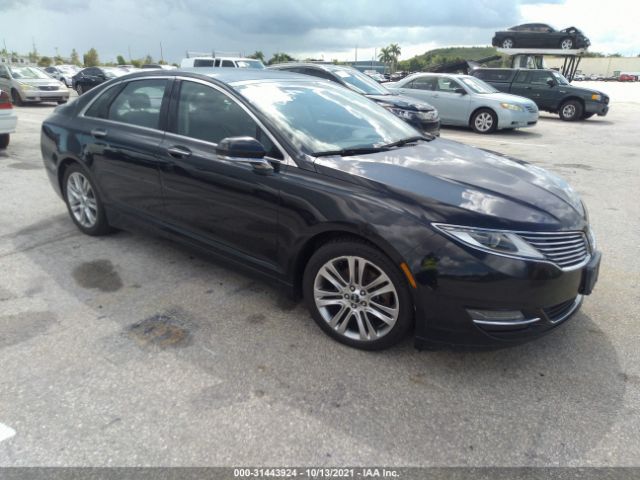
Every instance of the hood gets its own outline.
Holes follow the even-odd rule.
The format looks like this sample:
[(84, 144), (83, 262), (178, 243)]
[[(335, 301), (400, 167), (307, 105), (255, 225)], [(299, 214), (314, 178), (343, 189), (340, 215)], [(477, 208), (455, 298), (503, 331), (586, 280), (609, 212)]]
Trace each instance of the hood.
[(17, 82), (35, 86), (60, 86), (60, 82), (54, 78), (40, 79), (23, 78), (15, 79)]
[(488, 94), (476, 94), (482, 98), (486, 98), (500, 102), (509, 103), (525, 106), (527, 105), (531, 105), (535, 106), (535, 102), (527, 98), (521, 96), (505, 93), (499, 92)]
[[(422, 142), (412, 147), (404, 147), (389, 151), (350, 157), (319, 157), (315, 162), (320, 173), (355, 182), (373, 182), (402, 195), (409, 204), (417, 205), (427, 211), (425, 221), (451, 221), (453, 212), (458, 211), (460, 221), (464, 222), (469, 214), (475, 214), (474, 225), (479, 226), (516, 229), (545, 228), (550, 230), (565, 229), (582, 229), (586, 223), (584, 208), (578, 196), (563, 179), (536, 166), (491, 152), (474, 148), (451, 140), (437, 139), (430, 142)], [(447, 220), (438, 216), (447, 211)]]
[(568, 88), (578, 93), (589, 96), (593, 94), (597, 94), (602, 96), (602, 98), (608, 98), (609, 96), (604, 92), (589, 88), (585, 88), (581, 86), (577, 86), (570, 84), (568, 85), (559, 85), (558, 88)]
[(392, 93), (388, 95), (377, 95), (369, 94), (365, 96), (371, 99), (378, 103), (386, 104), (390, 104), (401, 109), (417, 111), (431, 111), (436, 109), (428, 103), (406, 96)]

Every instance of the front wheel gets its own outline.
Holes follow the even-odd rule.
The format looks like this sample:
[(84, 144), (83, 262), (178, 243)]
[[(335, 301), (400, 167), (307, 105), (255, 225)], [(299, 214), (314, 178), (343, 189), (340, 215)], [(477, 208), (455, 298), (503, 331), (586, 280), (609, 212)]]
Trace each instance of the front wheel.
[(78, 84), (76, 87), (76, 92), (77, 92), (79, 96), (83, 94), (84, 93), (84, 89), (83, 89), (82, 85)]
[(471, 126), (474, 131), (478, 133), (485, 134), (492, 133), (497, 129), (498, 123), (498, 119), (496, 113), (489, 109), (481, 109), (474, 113), (471, 119)]
[(5, 149), (8, 147), (10, 140), (10, 135), (8, 134), (0, 134), (0, 149)]
[(575, 100), (568, 100), (562, 104), (559, 111), (559, 115), (562, 120), (567, 121), (575, 121), (582, 118), (583, 112), (583, 106), (579, 101)]
[(574, 44), (573, 40), (570, 38), (563, 38), (560, 44), (560, 48), (564, 50), (568, 50), (573, 48)]
[(64, 196), (68, 209), (70, 215), (73, 221), (82, 232), (89, 235), (96, 236), (107, 234), (112, 230), (108, 223), (102, 202), (94, 184), (84, 169), (76, 164), (69, 166), (65, 173), (63, 182), (64, 192)]
[(21, 97), (17, 90), (12, 90), (11, 95), (12, 99), (12, 103), (16, 106), (22, 106), (24, 102), (23, 102)]
[(505, 38), (502, 43), (502, 48), (503, 48), (507, 49), (514, 48), (515, 44), (515, 43), (513, 39), (508, 37), (509, 38)]
[(303, 290), (306, 303), (314, 320), (329, 336), (342, 343), (365, 350), (376, 350), (390, 347), (399, 341), (411, 326), (413, 307), (406, 280), (399, 268), (383, 253), (367, 243), (354, 240), (342, 240), (325, 244), (313, 254), (306, 267), (303, 280)]

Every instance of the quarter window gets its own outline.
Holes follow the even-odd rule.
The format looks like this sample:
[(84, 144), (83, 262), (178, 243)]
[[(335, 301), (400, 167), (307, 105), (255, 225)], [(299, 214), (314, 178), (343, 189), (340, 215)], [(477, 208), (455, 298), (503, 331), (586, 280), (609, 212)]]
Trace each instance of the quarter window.
[(120, 92), (111, 105), (108, 111), (108, 119), (124, 123), (155, 129), (159, 129), (160, 110), (167, 80), (161, 79), (154, 79), (152, 80), (146, 80), (132, 81)]
[(270, 157), (279, 159), (283, 158), (281, 154), (255, 121), (249, 116), (243, 108), (225, 94), (211, 87), (196, 82), (182, 81), (179, 98), (176, 133), (185, 136), (217, 144), (223, 139), (230, 137), (247, 136), (255, 138), (261, 142)]

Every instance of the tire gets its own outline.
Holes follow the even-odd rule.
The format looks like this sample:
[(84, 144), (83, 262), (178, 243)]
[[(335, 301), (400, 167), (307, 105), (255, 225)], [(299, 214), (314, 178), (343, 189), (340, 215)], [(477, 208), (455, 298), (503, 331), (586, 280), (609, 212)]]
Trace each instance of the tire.
[[(367, 350), (380, 350), (394, 345), (405, 336), (413, 321), (413, 305), (406, 278), (397, 266), (382, 252), (366, 242), (348, 238), (326, 243), (313, 254), (306, 266), (303, 279), (303, 291), (305, 302), (314, 320), (324, 332), (339, 342), (357, 348)], [(349, 281), (348, 271), (355, 272), (353, 280)], [(363, 279), (359, 278), (361, 270)]]
[(111, 232), (112, 230), (108, 223), (104, 209), (103, 204), (93, 181), (84, 168), (77, 164), (73, 164), (64, 172), (63, 185), (63, 191), (65, 202), (72, 220), (80, 230), (87, 235), (96, 236), (104, 235)]
[(24, 103), (17, 90), (13, 89), (11, 92), (12, 103), (16, 106), (22, 106)]
[(564, 121), (575, 121), (581, 119), (583, 114), (583, 107), (581, 103), (577, 100), (567, 100), (560, 106), (559, 113), (560, 118)]
[(585, 120), (590, 118), (596, 114), (594, 113), (583, 113), (582, 118), (583, 119)]
[(498, 118), (495, 112), (487, 108), (482, 108), (475, 112), (471, 117), (470, 126), (476, 133), (485, 134), (493, 133), (497, 129), (498, 123)]
[(574, 40), (568, 37), (566, 37), (561, 40), (560, 45), (560, 49), (565, 50), (569, 50), (574, 48)]
[(0, 134), (0, 150), (5, 149), (8, 147), (10, 140), (10, 135), (8, 134)]
[(79, 96), (83, 94), (84, 93), (84, 89), (83, 89), (82, 85), (78, 84), (76, 87), (76, 92), (77, 92)]
[(58, 106), (59, 105), (66, 104), (67, 102), (67, 100), (59, 100), (61, 101), (57, 101)]
[(503, 48), (507, 48), (507, 49), (511, 48), (515, 48), (515, 42), (512, 37), (508, 37), (504, 39), (503, 40), (501, 46)]

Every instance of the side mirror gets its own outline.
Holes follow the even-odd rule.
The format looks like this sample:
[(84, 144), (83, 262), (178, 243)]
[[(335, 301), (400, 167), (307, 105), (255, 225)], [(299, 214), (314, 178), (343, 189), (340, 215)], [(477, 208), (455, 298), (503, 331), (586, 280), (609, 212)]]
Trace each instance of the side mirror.
[(266, 152), (263, 145), (256, 139), (252, 137), (229, 137), (221, 140), (216, 148), (216, 153), (220, 159), (248, 163), (252, 164), (253, 168), (259, 173), (270, 173), (274, 171), (273, 167), (265, 158)]
[(547, 83), (549, 87), (554, 87), (556, 84), (555, 80), (551, 79), (548, 79), (546, 83)]
[(453, 91), (456, 93), (462, 95), (466, 95), (467, 93), (465, 89), (461, 88), (458, 88)]

